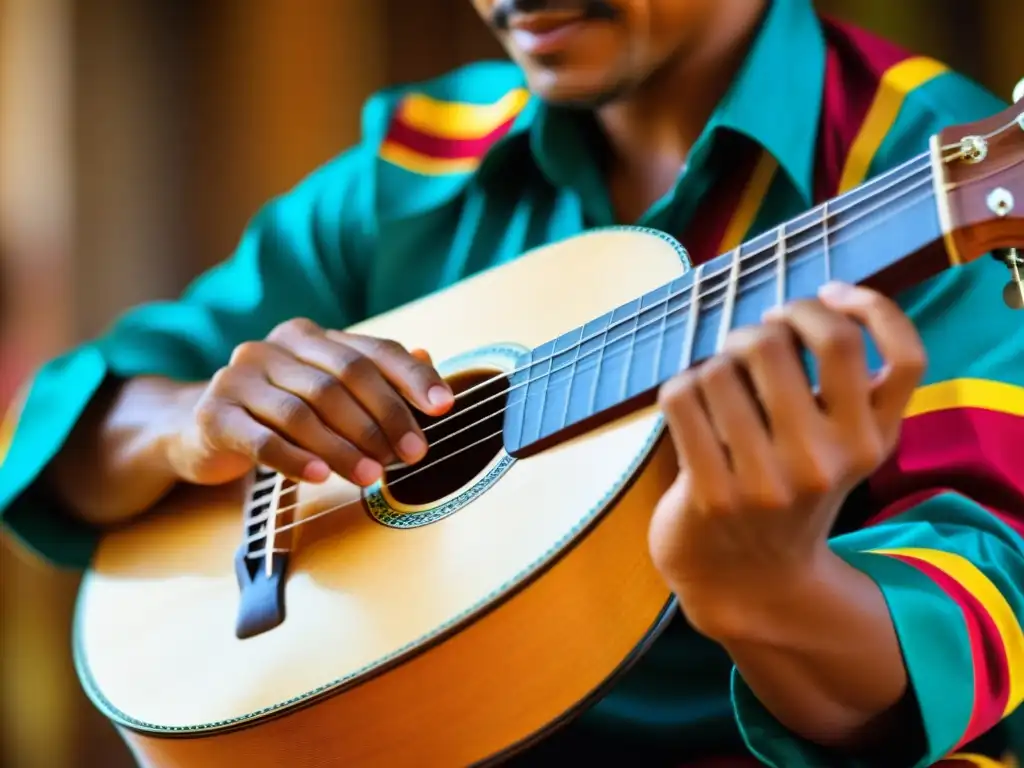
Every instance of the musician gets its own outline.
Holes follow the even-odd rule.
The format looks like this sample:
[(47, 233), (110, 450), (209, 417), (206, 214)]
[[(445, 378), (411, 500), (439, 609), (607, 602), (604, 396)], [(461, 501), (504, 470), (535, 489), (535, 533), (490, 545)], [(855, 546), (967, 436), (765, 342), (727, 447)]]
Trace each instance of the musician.
[[(362, 140), (260, 211), (229, 260), (200, 277), (179, 299), (135, 307), (106, 333), (42, 367), (9, 420), (10, 449), (0, 470), (0, 505), (7, 529), (57, 563), (85, 566), (99, 530), (141, 514), (177, 483), (218, 484), (240, 477), (258, 460), (294, 477), (317, 483), (334, 471), (365, 486), (393, 459), (416, 462), (426, 449), (411, 412), (445, 413), (453, 396), (425, 354), (336, 330), (588, 228), (630, 223), (666, 230), (702, 261), (926, 150), (929, 137), (947, 125), (986, 117), (1005, 106), (966, 78), (856, 28), (818, 18), (807, 0), (474, 0), (514, 62), (472, 64), (440, 78), (378, 92), (365, 103)], [(795, 302), (769, 314), (763, 325), (734, 330), (722, 355), (664, 385), (659, 401), (679, 456), (679, 478), (651, 514), (650, 555), (683, 609), (672, 627), (610, 693), (565, 729), (517, 759), (522, 764), (678, 765), (723, 756), (778, 766), (931, 765), (959, 751), (1000, 755), (1009, 746), (1011, 715), (1024, 698), (1024, 477), (1019, 450), (1024, 430), (1024, 331), (1000, 297), (1007, 271), (985, 258), (890, 300), (865, 289), (830, 284), (817, 300)], [(817, 395), (805, 375), (801, 348), (812, 361)]]

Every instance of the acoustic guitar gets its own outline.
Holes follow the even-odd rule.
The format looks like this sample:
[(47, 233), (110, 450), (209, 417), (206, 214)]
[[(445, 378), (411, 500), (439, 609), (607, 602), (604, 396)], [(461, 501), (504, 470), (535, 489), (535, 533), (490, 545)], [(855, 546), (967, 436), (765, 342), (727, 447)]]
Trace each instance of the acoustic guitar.
[(650, 513), (678, 470), (655, 401), (658, 385), (715, 353), (730, 328), (758, 322), (763, 310), (781, 302), (811, 296), (829, 279), (865, 284), (890, 294), (993, 252), (1011, 271), (1004, 299), (1024, 303), (1024, 259), (1013, 247), (1024, 244), (1024, 103), (991, 118), (940, 132), (926, 153), (710, 261), (691, 268), (681, 245), (660, 232), (627, 227), (596, 230), (541, 249), (351, 329), (429, 349), (458, 394), (454, 412), (424, 424), (431, 448), (419, 464), (390, 469), (380, 483), (365, 490), (336, 478), (322, 486), (293, 484), (271, 471), (256, 470), (246, 482), (216, 489), (181, 488), (138, 522), (105, 535), (80, 588), (73, 651), (84, 688), (146, 768), (305, 768), (315, 766), (463, 766), (494, 763), (559, 727), (601, 695), (653, 642), (678, 609), (648, 557), (647, 536)]

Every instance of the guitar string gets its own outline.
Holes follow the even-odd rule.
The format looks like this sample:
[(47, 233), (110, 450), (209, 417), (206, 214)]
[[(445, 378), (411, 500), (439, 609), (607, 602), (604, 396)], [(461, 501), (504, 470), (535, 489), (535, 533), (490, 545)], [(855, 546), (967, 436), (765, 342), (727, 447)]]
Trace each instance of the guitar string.
[[(503, 430), (498, 431), (416, 468), (392, 482), (388, 483), (388, 487), (393, 487), (414, 476), (501, 434)], [(278, 509), (271, 514), (271, 510), (246, 520), (246, 528), (287, 513), (305, 505), (312, 504), (328, 494), (321, 494), (311, 499), (287, 505)], [(338, 511), (348, 506), (363, 503), (360, 498), (319, 512), (301, 520), (273, 529), (276, 534), (312, 521), (331, 512)], [(616, 355), (632, 351), (639, 337), (638, 332), (643, 328), (665, 319), (663, 316), (647, 322), (644, 326), (639, 326), (618, 339), (630, 339), (628, 346), (611, 354)], [(507, 410), (509, 406), (506, 405), (457, 431), (438, 440), (430, 447), (435, 447), (446, 440), (481, 424)], [(890, 219), (902, 211), (929, 198), (933, 193), (928, 191), (911, 199), (892, 211), (887, 212), (885, 220)], [(774, 264), (776, 258), (769, 258), (752, 268), (740, 274), (740, 279)], [(665, 323), (665, 329), (677, 327), (688, 322), (688, 318), (682, 317)], [(243, 543), (247, 544), (265, 538), (267, 534), (263, 531), (248, 536)], [(720, 296), (704, 304), (704, 309), (710, 309), (719, 305), (724, 299)], [(749, 288), (759, 287), (775, 277), (773, 273), (752, 284)], [(850, 241), (850, 236), (844, 238), (838, 236), (830, 240), (834, 247)], [(813, 257), (809, 254), (804, 254), (792, 260), (793, 265), (799, 264)], [(719, 286), (701, 294), (700, 298), (711, 295), (726, 286)], [(844, 227), (856, 223), (852, 220), (841, 227), (832, 230), (832, 234), (842, 231)], [(463, 414), (486, 401), (480, 401), (458, 413)], [(883, 204), (887, 205), (905, 194), (905, 192)], [(258, 551), (247, 555), (252, 558), (261, 556)], [(492, 400), (508, 393), (504, 392), (490, 398)], [(817, 241), (809, 239), (804, 244), (811, 244)], [(528, 392), (525, 399), (516, 402), (522, 402), (530, 396)], [(671, 312), (679, 312), (684, 306)], [(537, 378), (549, 376), (549, 372)], [(917, 186), (922, 186), (927, 182), (921, 182)], [(865, 213), (858, 218), (864, 218)], [(526, 383), (520, 383), (519, 388)]]
[[(808, 210), (788, 222), (811, 216), (829, 204), (834, 203), (856, 192), (862, 192), (883, 181), (890, 182), (872, 192), (872, 196), (855, 201), (845, 208), (829, 210), (829, 217), (849, 211), (861, 204), (871, 201), (874, 195), (883, 193), (925, 171), (930, 171), (930, 164), (924, 164), (897, 177), (897, 172), (928, 157), (927, 152), (907, 161), (885, 176), (877, 177), (863, 186), (845, 193), (829, 202)], [(620, 318), (604, 328), (578, 340), (571, 346), (559, 351), (535, 359), (524, 365), (481, 382), (455, 395), (455, 400), (465, 397), (497, 381), (547, 361), (603, 335), (606, 331), (633, 320), (639, 315), (670, 301), (687, 292), (689, 286), (670, 294), (640, 311)], [(823, 225), (825, 221), (822, 217), (793, 230), (787, 229), (787, 239)], [(774, 249), (774, 245), (764, 246), (742, 256), (741, 264)], [(702, 276), (704, 280), (719, 276), (731, 269), (731, 264)], [(442, 424), (442, 420), (428, 426), (424, 431)], [(714, 258), (719, 258), (725, 254), (720, 254)]]
[[(493, 434), (476, 441), (453, 452), (440, 457), (436, 460), (416, 469), (393, 482), (388, 485), (392, 486), (463, 452), (481, 443), (500, 435), (501, 430)], [(893, 195), (886, 201), (877, 205), (848, 221), (841, 224), (834, 229), (831, 234), (834, 234), (851, 225), (878, 208), (891, 202), (897, 201), (919, 187), (932, 180), (930, 178), (916, 182), (908, 189), (902, 190)], [(341, 509), (354, 504), (359, 504), (363, 501), (359, 499), (322, 511), (312, 516), (275, 529), (275, 534), (314, 520), (319, 517)], [(823, 220), (793, 231), (797, 234), (819, 224), (825, 228), (825, 236), (813, 237), (799, 244), (795, 247), (784, 249), (783, 257), (787, 255), (789, 251), (802, 248), (828, 238), (830, 234), (827, 229), (827, 223)], [(1020, 159), (1009, 164), (993, 170), (983, 176), (972, 179), (959, 183), (945, 185), (946, 190), (954, 189), (967, 184), (976, 182), (1024, 163), (1024, 159)], [(494, 416), (499, 415), (506, 410), (507, 406), (477, 421), (438, 441), (438, 443), (464, 432)], [(899, 212), (926, 199), (934, 193), (928, 192), (901, 206), (895, 211), (888, 213), (883, 221), (891, 218)], [(737, 277), (737, 283), (745, 276), (751, 274), (767, 266), (771, 266), (777, 256), (773, 256), (750, 269), (742, 272)], [(900, 180), (892, 181), (880, 190), (876, 190), (872, 193), (872, 197), (912, 177), (924, 168), (920, 168), (905, 174)], [(664, 299), (641, 310), (630, 317), (620, 319), (619, 323), (626, 322), (637, 317), (645, 312), (657, 307), (662, 303), (668, 303), (673, 298), (671, 294)], [(626, 336), (619, 337), (616, 341), (632, 336), (629, 347), (622, 351), (632, 351), (641, 328), (651, 324), (653, 320), (635, 328)], [(890, 179), (897, 170), (904, 168), (925, 157), (929, 153), (924, 153), (910, 159), (889, 174), (881, 177), (877, 177), (875, 181)], [(315, 503), (316, 498), (307, 501), (287, 506), (274, 511), (274, 517), (284, 514), (302, 505)], [(1012, 120), (1003, 126), (982, 137), (989, 138), (1007, 129), (1017, 125), (1020, 119), (1024, 117), (1024, 112), (1020, 117)], [(954, 155), (943, 157), (943, 162), (948, 162), (963, 156), (962, 144), (950, 144), (942, 147), (942, 149), (961, 149), (958, 153)], [(772, 247), (764, 247), (740, 259), (740, 263), (747, 261), (758, 255), (772, 250)], [(262, 517), (258, 516), (247, 521), (246, 527), (258, 524), (269, 518), (269, 513)], [(261, 532), (250, 536), (244, 542), (248, 543), (267, 537), (270, 532)], [(457, 418), (486, 401), (481, 401), (445, 419)], [(724, 285), (716, 285), (698, 296), (698, 299), (722, 289)], [(866, 199), (861, 199), (842, 209), (832, 213), (842, 213), (852, 209)], [(492, 382), (513, 375), (516, 371), (503, 373), (488, 380)], [(707, 275), (704, 279), (710, 278), (732, 269), (732, 265)], [(557, 352), (550, 356), (562, 355), (584, 342), (577, 342), (574, 346)], [(871, 182), (853, 190), (849, 194), (853, 192), (862, 192), (871, 185)], [(266, 554), (265, 550), (261, 552), (250, 553), (246, 557), (260, 557)], [(517, 370), (526, 370), (542, 360), (535, 361)], [(511, 387), (508, 391), (500, 393), (487, 399), (492, 400), (497, 397), (503, 396), (513, 389)], [(556, 369), (542, 374), (539, 378), (546, 377), (561, 369)], [(716, 307), (719, 301), (707, 303), (706, 308)], [(537, 379), (531, 379), (518, 385), (514, 388), (519, 388)], [(667, 317), (669, 311), (667, 308), (665, 317), (655, 318), (659, 323)], [(591, 354), (598, 349), (603, 349), (607, 344), (599, 347), (583, 355)], [(685, 289), (673, 295), (677, 296), (681, 295), (687, 291)], [(579, 355), (569, 364), (575, 364), (581, 356)], [(816, 209), (812, 209), (803, 215), (809, 216)], [(475, 388), (485, 386), (489, 382), (485, 381)], [(766, 280), (755, 283), (753, 287), (763, 284)], [(837, 246), (843, 240), (836, 238)], [(798, 263), (802, 259), (796, 258), (793, 263)], [(832, 200), (822, 204), (827, 206)], [(459, 394), (464, 396), (468, 391)], [(686, 308), (685, 303), (680, 309)], [(844, 195), (835, 199), (841, 199)], [(405, 465), (397, 465), (401, 468)], [(524, 400), (528, 398), (528, 393)]]
[[(861, 185), (823, 203), (784, 223), (779, 227), (786, 227), (791, 222), (822, 210), (823, 215), (820, 221), (814, 221), (800, 228), (787, 233), (787, 238), (820, 225), (826, 225), (828, 216), (849, 210), (871, 198), (862, 198), (846, 208), (828, 213), (828, 206), (856, 193), (868, 190), (886, 180), (890, 180), (889, 184), (872, 192), (874, 196), (904, 181), (925, 168), (931, 169), (931, 164), (906, 173), (902, 178), (896, 178), (902, 170), (925, 158), (930, 158), (931, 150), (919, 154), (896, 166), (886, 173), (872, 179)], [(533, 360), (529, 364), (486, 380), (457, 394), (453, 399), (457, 400), (493, 383), (504, 376), (509, 376), (568, 351), (564, 350)], [(990, 139), (1019, 125), (1024, 129), (1024, 111), (999, 127), (978, 137), (983, 140)], [(961, 141), (940, 146), (938, 151), (955, 150), (954, 154), (942, 156), (942, 161), (946, 163), (963, 158), (967, 151), (964, 145), (965, 136)], [(740, 258), (741, 264), (744, 258), (751, 258), (775, 247), (767, 246)], [(577, 342), (577, 346), (603, 334), (613, 325)], [(1004, 171), (1018, 163), (1014, 163), (1009, 166), (1001, 168), (977, 179), (971, 179), (970, 183)], [(707, 274), (707, 278), (714, 277), (730, 269), (732, 265)], [(636, 314), (619, 319), (615, 325), (635, 319)], [(946, 185), (947, 190), (958, 188), (961, 184)], [(440, 424), (443, 420), (429, 425), (424, 431)], [(672, 296), (667, 296), (665, 301), (671, 300)]]
[[(776, 243), (764, 246), (740, 257), (738, 261), (741, 265), (772, 252), (777, 260), (780, 256), (784, 260), (790, 253), (828, 239), (834, 233), (874, 212), (899, 198), (900, 193), (885, 199), (829, 231), (827, 224), (827, 218), (850, 211), (863, 203), (872, 201), (876, 195), (902, 183), (930, 168), (923, 166), (876, 191), (870, 197), (859, 200), (844, 208), (830, 211), (825, 218), (786, 233), (787, 243), (793, 236), (821, 226), (823, 233), (786, 247), (780, 254)], [(612, 322), (603, 329), (582, 337), (570, 345), (505, 372), (500, 373), (461, 392), (454, 397), (455, 401), (487, 386), (578, 349), (591, 340), (606, 335), (610, 331), (662, 306), (681, 296), (688, 296), (678, 309), (689, 307), (691, 284), (677, 291), (670, 292), (663, 298)], [(613, 341), (578, 355), (574, 360), (511, 387), (506, 391), (477, 402), (463, 410), (440, 419), (423, 428), (424, 433), (444, 424), (491, 400), (572, 365), (577, 360), (600, 351)], [(1004, 172), (1024, 162), (1023, 158), (964, 182), (943, 185), (946, 191), (954, 190), (968, 183), (973, 184), (991, 176)], [(705, 283), (732, 270), (734, 265), (730, 264), (701, 276), (701, 282)], [(727, 287), (728, 282), (718, 281), (715, 285), (699, 295), (698, 299)], [(901, 193), (908, 194), (923, 185), (933, 181), (929, 178), (917, 181)], [(748, 274), (772, 262), (762, 262), (751, 269), (740, 272), (739, 279)], [(400, 463), (392, 465), (386, 469), (399, 468), (406, 465)], [(786, 223), (774, 229), (780, 232)], [(826, 201), (822, 207), (827, 207), (831, 201)]]
[[(749, 265), (737, 275), (737, 285), (746, 276), (788, 257), (801, 249), (832, 239), (835, 233), (899, 199), (901, 195), (907, 194), (932, 182), (930, 178), (920, 180), (902, 191), (899, 195), (884, 199), (872, 207), (821, 235), (813, 236), (795, 244), (791, 243), (781, 251), (766, 246), (738, 261)], [(486, 403), (574, 365), (578, 361), (603, 350), (626, 336), (621, 336), (611, 341), (604, 342), (584, 352), (580, 352), (571, 360), (526, 380), (514, 384), (507, 389), (476, 402), (462, 410), (444, 417), (422, 429), (425, 433), (432, 427), (439, 426), (462, 416)], [(637, 312), (628, 315), (608, 326), (607, 330), (620, 326), (654, 310), (668, 306), (673, 299), (685, 296), (679, 306), (671, 312), (686, 310), (693, 300), (692, 283), (684, 289), (671, 293)], [(488, 379), (466, 391), (479, 390), (484, 385), (496, 382), (532, 368), (539, 364), (581, 348), (585, 343), (607, 333), (603, 331), (577, 341), (557, 352)], [(728, 288), (730, 280), (720, 280), (714, 285), (706, 286), (711, 279), (725, 274), (732, 270), (731, 265), (702, 275), (700, 280), (702, 292), (696, 297), (698, 301), (717, 292)], [(632, 332), (661, 320), (662, 315), (639, 324)], [(764, 256), (770, 253), (772, 257), (752, 265), (750, 263), (756, 255)], [(394, 464), (386, 469), (401, 468), (404, 464)], [(925, 198), (916, 198), (914, 204)]]
[[(691, 302), (689, 298), (676, 307), (639, 324), (629, 332), (613, 340), (578, 354), (571, 360), (483, 399), (447, 417), (441, 421), (453, 421), (490, 402), (502, 398), (539, 380), (551, 377), (560, 371), (578, 364), (582, 360), (606, 349), (614, 344), (629, 339), (625, 352), (631, 351), (641, 338), (640, 332), (650, 326), (664, 322), (664, 331), (680, 326), (680, 322), (666, 320), (671, 315), (676, 315), (686, 310)], [(431, 449), (487, 421), (512, 406), (527, 401), (531, 395), (528, 391), (522, 399), (510, 403), (498, 411), (490, 412), (478, 419), (430, 443)], [(714, 308), (723, 301), (722, 296), (705, 303), (705, 298), (727, 290), (729, 283), (720, 281), (718, 285), (711, 286), (697, 297), (704, 310)], [(769, 258), (747, 268), (738, 275), (738, 284), (745, 278), (775, 264), (779, 258)], [(859, 216), (830, 231), (831, 245), (838, 246), (850, 238), (833, 237), (845, 227), (852, 225), (873, 211), (865, 211)], [(913, 199), (885, 217), (887, 218), (928, 198), (931, 193), (926, 193)], [(824, 237), (807, 239), (793, 246), (792, 252), (817, 243)], [(775, 275), (771, 275), (743, 286), (742, 290), (751, 290), (762, 285)], [(409, 466), (402, 463), (387, 466), (384, 471), (394, 471)], [(256, 516), (249, 521), (250, 526), (269, 518), (269, 513), (265, 516)], [(793, 264), (798, 264), (812, 257), (809, 253), (791, 260)], [(925, 185), (931, 180), (922, 180), (903, 194)], [(291, 506), (278, 509), (279, 513), (287, 512), (295, 507)], [(881, 201), (878, 207), (889, 205), (893, 200)], [(410, 472), (394, 482), (396, 483), (411, 476)], [(611, 359), (619, 352), (613, 352), (603, 359)], [(416, 469), (420, 471), (433, 463)]]
[[(448, 415), (437, 423), (448, 422), (462, 417), (469, 412), (494, 400), (503, 397), (536, 381), (548, 377), (578, 362), (582, 359), (598, 352), (602, 352), (609, 346), (638, 332), (656, 322), (660, 322), (664, 318), (661, 315), (638, 325), (630, 333), (581, 353), (572, 360), (522, 382), (517, 383), (505, 390), (490, 396), (470, 405), (454, 414)], [(931, 182), (931, 178), (920, 180), (913, 185), (879, 202), (874, 206), (834, 228), (828, 231), (828, 238), (835, 246), (850, 240), (836, 237), (844, 230), (877, 210), (898, 201), (910, 193)], [(703, 288), (711, 276), (723, 274), (728, 270), (721, 270), (701, 278), (702, 292), (697, 296), (698, 302), (727, 288), (727, 282), (720, 281), (717, 285)], [(777, 252), (773, 252), (773, 256), (763, 260), (738, 274), (740, 280), (768, 266), (773, 266), (778, 259)], [(792, 245), (788, 250), (795, 252), (803, 248), (815, 245), (825, 240), (825, 236), (814, 236)], [(917, 204), (931, 195), (930, 191), (917, 197), (894, 211), (889, 211), (881, 221), (886, 221), (907, 207)], [(688, 296), (672, 313), (680, 312), (688, 308), (692, 300)], [(665, 306), (668, 314), (667, 302), (660, 301), (646, 310)], [(388, 471), (404, 468), (405, 464), (395, 464), (385, 468)], [(432, 447), (459, 433), (454, 433), (432, 443)], [(510, 376), (513, 372), (495, 377), (489, 380), (493, 382)], [(792, 260), (794, 264), (804, 261), (806, 257)], [(688, 290), (675, 293), (676, 297), (688, 293)], [(460, 433), (480, 422), (459, 429)], [(480, 421), (484, 421), (497, 414), (489, 414)], [(565, 351), (569, 351), (579, 347), (578, 343)], [(291, 508), (282, 508), (279, 512), (289, 511)], [(249, 524), (256, 524), (259, 520), (253, 519)], [(531, 366), (525, 366), (516, 370), (525, 370)], [(768, 253), (766, 248), (762, 253)], [(637, 313), (634, 318), (643, 313)]]

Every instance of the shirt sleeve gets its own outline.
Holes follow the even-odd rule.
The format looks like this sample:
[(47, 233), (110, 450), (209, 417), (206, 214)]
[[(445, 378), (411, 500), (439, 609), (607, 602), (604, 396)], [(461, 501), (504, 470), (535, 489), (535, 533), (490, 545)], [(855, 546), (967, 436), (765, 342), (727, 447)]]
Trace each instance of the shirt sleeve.
[(31, 550), (57, 564), (84, 568), (92, 554), (97, 532), (67, 516), (51, 499), (39, 476), (61, 448), (79, 418), (104, 381), (154, 374), (184, 381), (206, 379), (227, 362), (234, 347), (244, 341), (262, 338), (279, 323), (300, 315), (327, 327), (342, 328), (360, 319), (363, 276), (373, 231), (373, 155), (359, 146), (339, 156), (285, 194), (267, 204), (248, 225), (233, 256), (197, 279), (177, 300), (148, 303), (126, 312), (106, 333), (45, 364), (28, 383), (0, 427), (0, 514), (5, 528)]
[[(924, 751), (913, 765), (929, 767), (962, 750), (972, 741), (1001, 728), (1024, 700), (1024, 467), (1019, 451), (1024, 435), (1024, 312), (1009, 310), (1001, 297), (1010, 272), (994, 259), (988, 257), (948, 271), (898, 298), (921, 334), (929, 355), (928, 374), (906, 409), (900, 440), (895, 452), (865, 485), (863, 496), (852, 498), (843, 514), (863, 521), (830, 542), (835, 552), (878, 583), (893, 619), (917, 708)], [(786, 731), (760, 703), (734, 670), (733, 699), (740, 728), (750, 749), (769, 765), (791, 767), (871, 765), (830, 755)], [(918, 118), (919, 130), (933, 132), (938, 126)], [(962, 81), (949, 86), (963, 94)], [(958, 122), (956, 113), (942, 122)]]

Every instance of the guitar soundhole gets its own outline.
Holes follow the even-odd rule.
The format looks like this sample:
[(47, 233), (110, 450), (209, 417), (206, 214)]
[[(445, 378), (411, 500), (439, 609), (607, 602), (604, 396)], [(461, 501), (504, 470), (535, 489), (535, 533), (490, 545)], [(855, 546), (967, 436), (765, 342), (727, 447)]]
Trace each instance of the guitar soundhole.
[(417, 414), (430, 446), (425, 457), (415, 465), (387, 472), (384, 481), (392, 498), (400, 504), (412, 506), (427, 505), (445, 498), (466, 486), (493, 462), (503, 447), (503, 417), (509, 383), (507, 377), (497, 369), (475, 369), (450, 376), (447, 380), (456, 395), (455, 407), (447, 414), (437, 419)]

